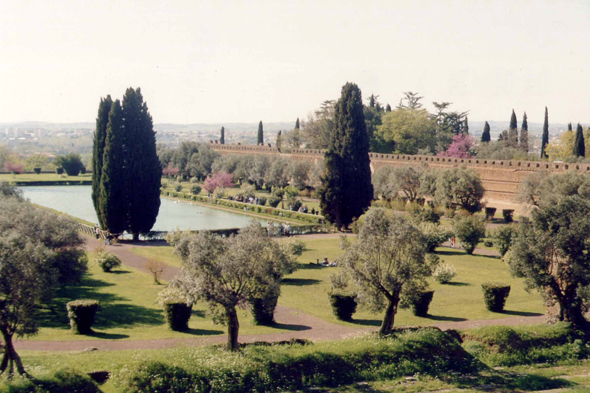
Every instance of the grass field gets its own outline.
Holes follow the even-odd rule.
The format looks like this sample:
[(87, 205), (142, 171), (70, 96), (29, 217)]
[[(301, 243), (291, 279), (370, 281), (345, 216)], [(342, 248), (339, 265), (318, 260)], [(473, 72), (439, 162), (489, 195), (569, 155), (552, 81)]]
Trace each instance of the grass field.
[[(427, 318), (416, 317), (408, 310), (400, 310), (396, 317), (395, 325), (427, 325), (439, 322), (506, 318), (514, 316), (540, 315), (545, 311), (539, 293), (526, 293), (522, 280), (511, 276), (505, 263), (498, 258), (474, 255), (470, 256), (462, 251), (440, 248), (438, 254), (442, 260), (455, 266), (457, 270), (457, 275), (452, 283), (444, 285), (430, 279), (430, 284), (435, 293)], [(330, 260), (336, 259), (342, 252), (339, 247), (340, 239), (314, 239), (306, 241), (307, 249), (299, 259), (299, 269), (284, 279), (279, 304), (315, 315), (327, 321), (352, 326), (380, 326), (382, 315), (370, 313), (359, 306), (352, 323), (340, 322), (333, 316), (327, 295), (330, 288), (329, 276), (340, 268), (328, 268), (310, 264), (326, 257)], [(488, 280), (500, 281), (511, 285), (511, 291), (504, 313), (494, 313), (487, 310), (484, 305), (481, 284)], [(172, 247), (142, 247), (133, 249), (133, 252), (146, 257), (154, 257), (169, 265), (180, 266), (180, 260), (172, 254)]]

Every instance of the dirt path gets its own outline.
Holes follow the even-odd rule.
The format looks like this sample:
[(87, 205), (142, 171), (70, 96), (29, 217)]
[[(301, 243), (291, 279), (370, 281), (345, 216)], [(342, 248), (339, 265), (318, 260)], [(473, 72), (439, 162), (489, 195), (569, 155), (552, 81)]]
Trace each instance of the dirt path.
[[(306, 339), (312, 341), (338, 339), (368, 331), (376, 330), (373, 328), (359, 328), (333, 324), (295, 309), (278, 306), (275, 315), (277, 329), (287, 329), (282, 332), (254, 335), (241, 335), (239, 338), (241, 343), (250, 343), (256, 341), (264, 341), (273, 342), (294, 339)], [(93, 349), (104, 350), (156, 349), (183, 346), (199, 346), (212, 344), (225, 343), (228, 338), (224, 335), (219, 336), (187, 338), (140, 340), (105, 340), (37, 341), (25, 341), (19, 340), (15, 342), (16, 348), (20, 350), (53, 351), (81, 351)], [(453, 329), (469, 329), (483, 326), (504, 325), (517, 325), (536, 324), (544, 322), (544, 316), (523, 316), (499, 319), (466, 321), (454, 322), (440, 322), (432, 325), (444, 330)], [(108, 250), (119, 257), (125, 265), (149, 273), (147, 266), (147, 258), (133, 253), (131, 249), (142, 245), (130, 243), (122, 243), (106, 247)], [(169, 281), (176, 275), (179, 269), (173, 266), (167, 266), (163, 279)], [(92, 251), (103, 242), (87, 236), (86, 250)], [(311, 235), (302, 235), (307, 239), (330, 238), (340, 237), (341, 234), (315, 234)], [(476, 254), (483, 255), (487, 254), (497, 256), (495, 250), (476, 249)]]

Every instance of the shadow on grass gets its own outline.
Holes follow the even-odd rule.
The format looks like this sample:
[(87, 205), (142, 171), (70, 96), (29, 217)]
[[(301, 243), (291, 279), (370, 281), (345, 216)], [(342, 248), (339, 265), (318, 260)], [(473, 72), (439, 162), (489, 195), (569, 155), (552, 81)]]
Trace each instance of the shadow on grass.
[(471, 284), (464, 282), (449, 282), (444, 285), (455, 286), (470, 286)]
[(319, 265), (314, 262), (309, 262), (311, 263), (300, 263), (298, 267), (299, 270), (320, 270), (325, 268), (327, 267)]
[(286, 324), (280, 323), (274, 323), (268, 326), (272, 328), (287, 330), (290, 331), (302, 331), (309, 330), (312, 328), (311, 327), (303, 325)]
[(102, 339), (115, 340), (128, 338), (129, 336), (130, 335), (122, 334), (118, 334), (102, 332), (93, 331), (92, 333), (87, 335), (87, 336)]
[(353, 320), (347, 322), (351, 322), (349, 323), (365, 326), (375, 326), (380, 327), (382, 323), (382, 320), (378, 319), (351, 319)]
[(551, 378), (539, 375), (525, 374), (518, 374), (507, 372), (500, 372), (496, 371), (491, 375), (478, 375), (475, 379), (470, 376), (463, 378), (461, 377), (455, 380), (446, 381), (461, 389), (471, 389), (481, 391), (533, 391), (559, 389), (573, 386), (576, 384), (567, 380), (559, 378)]
[(189, 334), (187, 335), (204, 336), (210, 336), (226, 334), (228, 332), (226, 332), (222, 330), (216, 330), (198, 329), (190, 328), (187, 330), (179, 333)]
[(501, 314), (503, 314), (515, 316), (531, 317), (538, 316), (542, 316), (545, 314), (535, 312), (515, 311), (508, 310), (504, 310)]
[(109, 273), (114, 274), (118, 274), (116, 275), (123, 274), (127, 274), (131, 273), (131, 271), (125, 270), (114, 270)]
[(458, 322), (467, 321), (467, 319), (465, 318), (455, 317), (445, 316), (433, 315), (429, 314), (424, 318), (436, 321), (454, 322)]
[(302, 286), (315, 285), (321, 283), (321, 280), (314, 279), (294, 278), (286, 278), (282, 280), (281, 284), (285, 285)]

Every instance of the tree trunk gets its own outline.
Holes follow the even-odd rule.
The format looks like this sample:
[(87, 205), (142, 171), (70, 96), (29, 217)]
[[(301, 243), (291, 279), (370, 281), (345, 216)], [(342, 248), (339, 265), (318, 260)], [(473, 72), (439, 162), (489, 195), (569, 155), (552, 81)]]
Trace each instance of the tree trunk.
[(238, 338), (239, 328), (239, 322), (237, 314), (235, 307), (225, 309), (226, 313), (228, 326), (228, 336), (227, 349), (230, 351), (237, 351), (239, 348)]
[(380, 335), (386, 335), (391, 333), (394, 324), (395, 316), (397, 312), (399, 300), (399, 294), (394, 294), (388, 301), (385, 316), (381, 328), (379, 332)]
[(559, 299), (560, 311), (559, 319), (571, 323), (574, 328), (581, 331), (585, 331), (590, 329), (590, 323), (586, 319), (582, 310), (582, 301), (579, 299), (575, 290), (566, 290), (566, 296)]
[(14, 373), (14, 367), (16, 364), (16, 368), (19, 375), (26, 375), (26, 373), (21, 359), (15, 350), (13, 345), (12, 338), (13, 336), (4, 330), (3, 329), (2, 334), (4, 342), (4, 353), (2, 361), (0, 365), (0, 374), (4, 373), (8, 369), (9, 376), (12, 376)]

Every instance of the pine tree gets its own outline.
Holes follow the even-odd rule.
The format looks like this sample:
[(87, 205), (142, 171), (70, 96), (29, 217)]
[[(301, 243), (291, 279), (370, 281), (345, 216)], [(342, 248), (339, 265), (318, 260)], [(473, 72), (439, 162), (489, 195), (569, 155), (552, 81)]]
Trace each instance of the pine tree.
[(387, 112), (391, 112), (392, 110), (391, 106), (389, 105), (391, 104), (387, 104), (386, 107), (385, 111)]
[(524, 112), (523, 118), (520, 135), (520, 147), (523, 151), (528, 152), (529, 148), (528, 143), (528, 124), (526, 112)]
[(123, 119), (123, 114), (120, 101), (116, 100), (111, 107), (104, 150), (102, 171), (99, 192), (99, 200), (97, 213), (103, 229), (107, 229), (112, 233), (121, 233), (127, 229), (127, 203), (126, 185), (123, 180), (126, 166), (126, 160), (124, 151), (125, 141), (125, 133)]
[(585, 157), (585, 144), (583, 130), (582, 126), (578, 123), (574, 142), (573, 151), (573, 155), (576, 157)]
[(107, 97), (101, 100), (99, 105), (93, 144), (92, 169), (92, 199), (98, 218), (101, 229), (105, 227), (102, 221), (99, 209), (100, 187), (103, 163), (103, 157), (107, 134), (107, 129), (111, 107), (113, 103), (109, 94)]
[(260, 121), (258, 126), (257, 143), (259, 146), (264, 144), (263, 129), (263, 125), (262, 121)]
[(511, 117), (508, 135), (508, 145), (513, 147), (517, 147), (518, 145), (518, 132), (517, 119), (514, 111), (513, 109)]
[(463, 133), (467, 135), (468, 133), (469, 135), (469, 128), (468, 117), (466, 116), (464, 121), (463, 132)]
[(481, 138), (481, 142), (490, 142), (491, 138), (490, 131), (490, 127), (487, 121), (485, 123), (483, 132)]
[(222, 125), (220, 132), (220, 144), (225, 144), (225, 130), (223, 126)]
[(281, 149), (282, 137), (282, 132), (280, 129), (277, 135), (276, 142), (276, 148), (280, 150)]
[(335, 224), (339, 228), (347, 228), (354, 218), (360, 217), (367, 210), (373, 198), (373, 187), (371, 183), (371, 176), (369, 154), (369, 141), (364, 118), (361, 92), (357, 85), (348, 82), (342, 89), (341, 96), (335, 107), (334, 126), (331, 132), (329, 145), (324, 158), (325, 170), (319, 192), (322, 212), (328, 221)]
[(548, 114), (548, 110), (546, 106), (545, 108), (545, 112), (543, 129), (541, 147), (541, 153), (540, 158), (542, 159), (547, 158), (547, 155), (545, 151), (546, 145), (548, 144), (549, 140), (549, 135)]
[(157, 217), (160, 205), (160, 193), (162, 170), (156, 150), (156, 142), (152, 119), (146, 104), (143, 100), (140, 88), (134, 89), (128, 88), (122, 102), (126, 142), (125, 146), (126, 164), (124, 176), (127, 187), (128, 209), (127, 215), (128, 221), (128, 232), (133, 234), (134, 240), (138, 239), (140, 233), (147, 233), (152, 229)]

